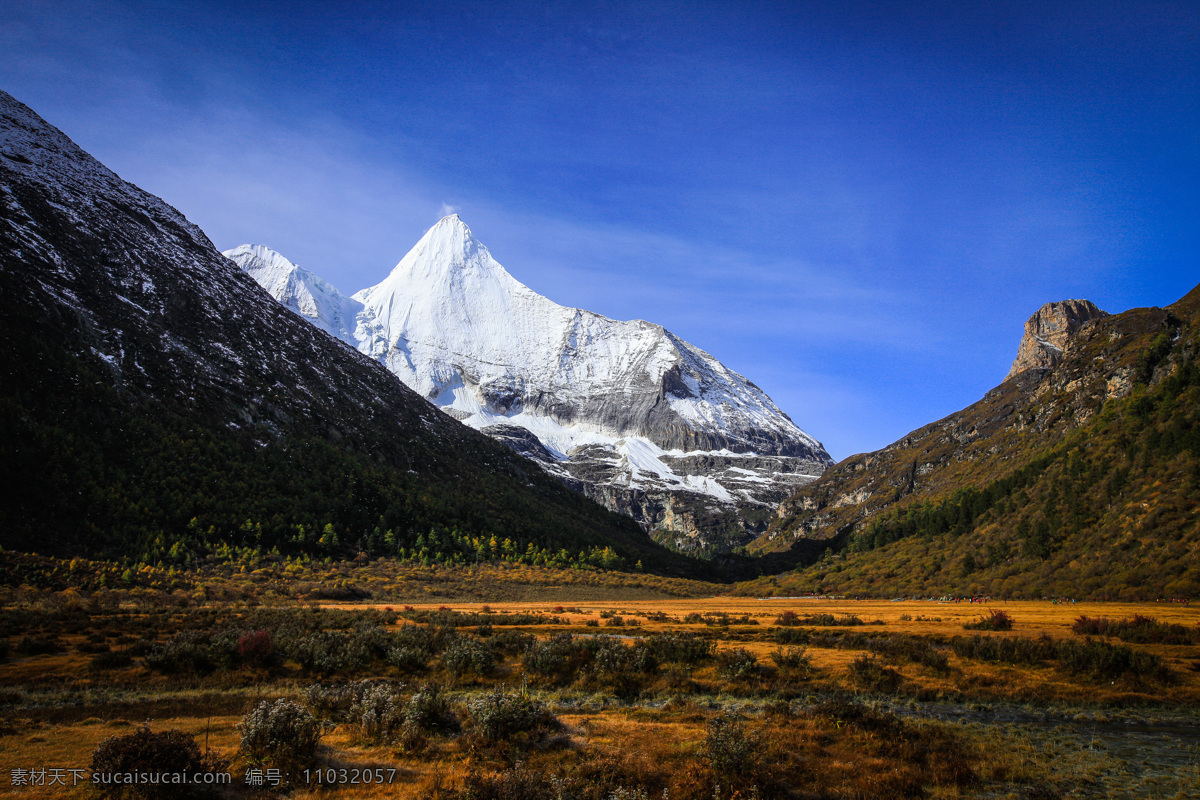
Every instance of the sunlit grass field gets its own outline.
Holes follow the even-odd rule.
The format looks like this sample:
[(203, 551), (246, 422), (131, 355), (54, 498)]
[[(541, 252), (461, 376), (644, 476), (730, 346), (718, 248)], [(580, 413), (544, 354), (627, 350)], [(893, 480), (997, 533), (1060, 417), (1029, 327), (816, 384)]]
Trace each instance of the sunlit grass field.
[[(373, 602), (222, 600), (67, 590), (10, 589), (2, 610), (6, 649), (0, 673), (0, 795), (19, 797), (94, 797), (86, 773), (76, 786), (14, 785), (14, 770), (90, 770), (94, 753), (105, 739), (177, 730), (194, 737), (199, 752), (233, 781), (212, 796), (520, 798), (907, 797), (1194, 797), (1200, 793), (1196, 726), (1200, 695), (1200, 610), (1176, 603), (942, 602), (799, 598), (688, 597), (617, 580), (579, 584), (563, 574), (555, 592), (508, 590), (527, 599), (499, 601)], [(320, 728), (319, 743), (310, 760), (279, 787), (255, 788), (245, 782), (272, 759), (247, 752), (244, 717), (262, 702), (289, 699)], [(404, 716), (432, 686), (446, 724), (421, 727)], [(484, 700), (532, 711), (534, 722), (495, 729)], [(1127, 729), (1141, 736), (1130, 751), (1121, 737)]]

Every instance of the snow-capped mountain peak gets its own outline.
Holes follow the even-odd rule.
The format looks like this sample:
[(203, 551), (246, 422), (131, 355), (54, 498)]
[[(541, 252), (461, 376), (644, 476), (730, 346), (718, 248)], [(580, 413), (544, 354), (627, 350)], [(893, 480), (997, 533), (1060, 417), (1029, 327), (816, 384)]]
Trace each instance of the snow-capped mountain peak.
[[(618, 321), (578, 308), (564, 307), (535, 292), (508, 274), (456, 213), (436, 223), (379, 284), (356, 292), (349, 302), (360, 304), (355, 319), (323, 317), (324, 327), (384, 364), (405, 383), (447, 413), (528, 453), (542, 453), (545, 467), (613, 507), (613, 492), (645, 499), (652, 491), (700, 498), (728, 509), (765, 505), (797, 483), (813, 480), (831, 461), (821, 444), (801, 430), (753, 383), (660, 326), (642, 320)], [(271, 292), (305, 316), (300, 287), (319, 298), (342, 297), (331, 287), (321, 292), (291, 263), (246, 246), (227, 253)], [(279, 287), (296, 287), (291, 296)]]
[(233, 260), (261, 286), (283, 304), (315, 325), (357, 349), (358, 343), (354, 335), (357, 317), (362, 309), (362, 304), (341, 294), (336, 288), (319, 276), (298, 266), (276, 251), (264, 245), (246, 244), (225, 252), (225, 256)]

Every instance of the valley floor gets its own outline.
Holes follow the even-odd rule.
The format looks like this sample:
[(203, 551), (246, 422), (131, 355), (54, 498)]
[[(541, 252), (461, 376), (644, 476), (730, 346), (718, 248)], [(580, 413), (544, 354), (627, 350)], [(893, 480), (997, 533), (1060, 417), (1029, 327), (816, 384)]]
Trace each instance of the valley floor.
[[(136, 764), (138, 728), (187, 733), (209, 769), (231, 777), (214, 796), (515, 798), (914, 797), (1200, 797), (1200, 609), (1181, 604), (900, 601), (672, 596), (610, 576), (572, 587), (566, 574), (551, 577), (544, 590), (507, 589), (525, 599), (484, 602), (350, 602), (207, 598), (196, 588), (179, 594), (23, 586), (0, 590), (0, 795), (17, 797), (90, 797), (93, 761), (101, 742), (124, 743), (125, 765)], [(307, 751), (276, 730), (282, 749), (253, 744), (251, 711), (280, 699), (314, 726), (320, 745)], [(278, 766), (287, 788), (248, 785)], [(600, 600), (601, 589), (626, 596)]]

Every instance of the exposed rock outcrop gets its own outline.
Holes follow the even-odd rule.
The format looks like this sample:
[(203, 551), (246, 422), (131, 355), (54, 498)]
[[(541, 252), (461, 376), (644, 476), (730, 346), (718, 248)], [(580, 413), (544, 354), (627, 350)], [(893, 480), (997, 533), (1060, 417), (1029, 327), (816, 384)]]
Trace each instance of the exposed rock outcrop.
[(1031, 369), (1052, 369), (1060, 362), (1070, 339), (1088, 322), (1109, 315), (1090, 301), (1073, 299), (1045, 304), (1027, 320), (1016, 357), (1006, 378), (1010, 378), (1019, 373)]

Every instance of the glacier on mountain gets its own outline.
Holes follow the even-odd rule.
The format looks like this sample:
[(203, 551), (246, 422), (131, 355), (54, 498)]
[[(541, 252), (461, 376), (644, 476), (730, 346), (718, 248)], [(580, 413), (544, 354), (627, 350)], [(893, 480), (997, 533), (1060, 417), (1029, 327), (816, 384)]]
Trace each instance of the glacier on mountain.
[(386, 365), (399, 379), (450, 415), (511, 445), (593, 498), (636, 517), (648, 528), (667, 528), (684, 536), (678, 546), (722, 549), (738, 542), (711, 543), (698, 519), (734, 521), (749, 535), (763, 522), (764, 512), (796, 486), (817, 478), (832, 461), (820, 443), (800, 429), (753, 383), (658, 325), (641, 320), (621, 321), (552, 302), (511, 277), (455, 213), (436, 223), (381, 282), (347, 298), (327, 282), (262, 245), (244, 245), (225, 253), (282, 303), (318, 327)]

